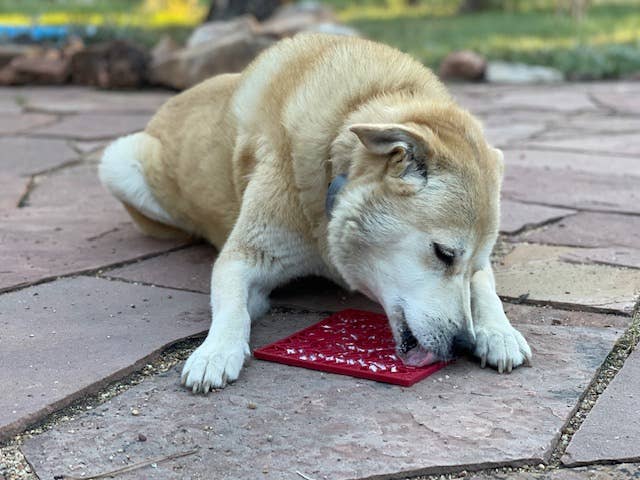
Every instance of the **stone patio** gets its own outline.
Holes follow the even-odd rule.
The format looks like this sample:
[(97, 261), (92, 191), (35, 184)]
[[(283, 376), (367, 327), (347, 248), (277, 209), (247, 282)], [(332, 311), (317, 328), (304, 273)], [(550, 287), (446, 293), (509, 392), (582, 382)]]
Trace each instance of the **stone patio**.
[[(631, 350), (638, 338), (640, 277), (640, 83), (600, 83), (535, 87), (471, 85), (451, 87), (461, 103), (485, 120), (488, 137), (505, 151), (506, 165), (502, 207), (502, 237), (495, 256), (496, 277), (507, 314), (527, 337), (534, 352), (534, 365), (504, 376), (480, 367), (474, 359), (463, 357), (410, 389), (253, 360), (234, 385), (205, 397), (192, 395), (179, 386), (180, 363), (197, 341), (181, 342), (207, 330), (210, 267), (216, 252), (209, 246), (152, 240), (139, 234), (120, 205), (100, 187), (95, 171), (100, 152), (112, 137), (140, 129), (171, 92), (102, 92), (78, 88), (3, 88), (0, 93), (0, 385), (0, 478), (52, 478), (57, 475), (87, 476), (194, 449), (194, 453), (114, 477), (126, 479), (384, 479), (432, 475), (452, 478), (537, 480), (622, 479), (640, 478), (640, 356)], [(269, 343), (344, 308), (381, 309), (362, 296), (345, 292), (325, 281), (310, 278), (274, 292), (272, 311), (253, 327), (252, 348)]]

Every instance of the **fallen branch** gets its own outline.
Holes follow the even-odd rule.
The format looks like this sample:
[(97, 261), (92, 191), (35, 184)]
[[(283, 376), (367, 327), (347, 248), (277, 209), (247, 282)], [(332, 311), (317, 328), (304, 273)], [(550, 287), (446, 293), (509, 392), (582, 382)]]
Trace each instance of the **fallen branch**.
[(147, 466), (181, 458), (195, 453), (200, 449), (196, 448), (188, 451), (176, 453), (170, 455), (152, 459), (126, 466), (122, 468), (107, 472), (90, 476), (85, 476), (79, 477), (67, 475), (58, 475), (54, 476), (54, 480), (94, 480), (109, 477), (139, 469)]

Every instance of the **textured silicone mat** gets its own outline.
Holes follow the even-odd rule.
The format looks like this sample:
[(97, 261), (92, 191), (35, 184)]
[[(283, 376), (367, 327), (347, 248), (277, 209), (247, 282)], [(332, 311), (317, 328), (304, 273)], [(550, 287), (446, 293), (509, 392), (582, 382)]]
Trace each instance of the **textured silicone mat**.
[(311, 326), (269, 345), (254, 350), (255, 358), (301, 367), (405, 386), (410, 386), (444, 367), (447, 364), (442, 362), (422, 367), (405, 366), (395, 353), (395, 344), (387, 319), (384, 315), (370, 312), (349, 309), (337, 313)]

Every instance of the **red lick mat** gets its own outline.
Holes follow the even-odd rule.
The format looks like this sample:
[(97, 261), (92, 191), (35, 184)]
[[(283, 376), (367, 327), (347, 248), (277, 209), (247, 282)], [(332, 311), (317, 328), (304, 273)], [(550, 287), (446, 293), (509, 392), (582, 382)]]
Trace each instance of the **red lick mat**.
[(255, 358), (311, 369), (373, 380), (408, 387), (443, 368), (447, 364), (442, 362), (422, 367), (405, 366), (395, 353), (395, 345), (386, 315), (350, 309), (335, 314), (317, 323), (290, 336), (253, 351)]

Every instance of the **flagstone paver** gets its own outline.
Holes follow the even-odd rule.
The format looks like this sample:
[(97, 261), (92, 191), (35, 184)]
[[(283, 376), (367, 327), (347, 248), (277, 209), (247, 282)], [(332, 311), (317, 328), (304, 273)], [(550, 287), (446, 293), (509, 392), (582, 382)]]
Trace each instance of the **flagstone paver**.
[(0, 172), (0, 211), (12, 209), (16, 208), (27, 192), (31, 179), (27, 178)]
[(22, 176), (28, 176), (61, 166), (73, 160), (78, 158), (78, 154), (64, 140), (28, 138), (24, 137), (6, 137), (0, 139), (0, 168), (3, 173), (11, 173)]
[(22, 133), (36, 127), (49, 124), (56, 121), (56, 117), (52, 115), (40, 114), (19, 114), (3, 113), (0, 116), (0, 133), (5, 135), (10, 134)]
[(567, 152), (561, 151), (525, 149), (521, 147), (510, 148), (504, 151), (507, 171), (512, 167), (521, 167), (541, 169), (556, 175), (564, 175), (569, 171), (584, 172), (599, 175), (609, 175), (614, 174), (622, 176), (639, 176), (637, 159), (631, 158), (593, 153)]
[(543, 135), (529, 143), (533, 146), (549, 149), (583, 151), (589, 150), (593, 152), (612, 153), (636, 156), (640, 154), (640, 140), (638, 137), (637, 132), (614, 135), (593, 134), (585, 138), (584, 134), (579, 135), (575, 135), (571, 138), (547, 139)]
[(550, 471), (513, 472), (505, 473), (485, 473), (466, 476), (466, 480), (636, 480), (640, 478), (640, 464), (625, 463), (617, 465), (596, 465), (587, 467), (554, 469)]
[(63, 88), (45, 87), (27, 87), (15, 90), (22, 100), (27, 111), (64, 114), (77, 113), (116, 113), (155, 112), (165, 101), (175, 94), (164, 90), (152, 91), (127, 92), (103, 91), (72, 86)]
[[(144, 459), (199, 447), (199, 453), (153, 469), (155, 479), (196, 478), (236, 479), (241, 478), (296, 479), (296, 470), (317, 479), (384, 478), (437, 471), (455, 465), (481, 465), (543, 461), (549, 454), (554, 441), (581, 394), (621, 331), (613, 329), (562, 326), (520, 325), (534, 349), (534, 367), (518, 369), (509, 375), (499, 375), (491, 369), (481, 370), (476, 363), (463, 358), (409, 389), (254, 360), (234, 385), (207, 397), (193, 396), (179, 385), (179, 369), (146, 380), (94, 411), (79, 416), (76, 420), (27, 441), (22, 448), (41, 479), (67, 472), (67, 465), (79, 466), (74, 475), (102, 472)], [(252, 346), (260, 346), (299, 329), (319, 316), (271, 315), (253, 325)], [(121, 476), (125, 479), (140, 478), (141, 472)], [(140, 432), (148, 439), (144, 442), (135, 441)], [(137, 409), (141, 414), (132, 418), (131, 409)]]
[[(606, 356), (632, 319), (630, 315), (640, 296), (640, 189), (639, 143), (633, 135), (640, 122), (640, 84), (623, 82), (543, 86), (455, 85), (453, 89), (460, 102), (484, 119), (489, 140), (504, 149), (506, 169), (502, 206), (502, 233), (506, 235), (495, 264), (499, 293), (505, 298), (540, 306), (505, 303), (506, 314), (523, 330), (534, 350), (534, 367), (518, 369), (509, 376), (478, 368), (477, 361), (463, 358), (422, 383), (407, 389), (254, 361), (235, 385), (205, 397), (193, 396), (178, 386), (180, 365), (165, 374), (153, 376), (105, 404), (28, 441), (23, 448), (42, 480), (55, 474), (100, 472), (197, 445), (200, 453), (121, 478), (299, 478), (296, 469), (313, 478), (399, 477), (401, 472), (435, 472), (547, 461), (565, 424)], [(175, 340), (206, 329), (209, 321), (208, 292), (214, 248), (148, 239), (136, 230), (123, 208), (98, 184), (95, 167), (103, 148), (113, 137), (141, 129), (151, 115), (172, 92), (106, 92), (77, 87), (0, 88), (0, 292), (0, 384), (18, 385), (9, 396), (0, 398), (0, 423), (6, 436), (107, 382), (139, 367), (141, 361)], [(254, 326), (253, 345), (265, 344), (318, 320), (324, 313), (351, 307), (380, 311), (379, 305), (321, 279), (303, 279), (273, 293), (273, 312)], [(615, 449), (617, 462), (636, 454), (597, 425), (600, 410), (617, 420), (616, 408), (629, 414), (634, 408), (615, 379), (574, 438), (563, 461), (591, 462)], [(582, 473), (593, 479), (630, 478), (624, 467), (589, 467)], [(542, 476), (513, 478), (572, 480), (580, 470), (563, 468)], [(633, 356), (622, 370), (620, 380), (635, 387), (638, 361)], [(93, 270), (101, 277), (55, 279)], [(603, 430), (607, 446), (588, 444)], [(630, 421), (623, 435), (640, 434)], [(28, 372), (16, 375), (11, 362)], [(148, 441), (137, 441), (140, 432)]]
[[(103, 276), (154, 285), (206, 293), (210, 292), (211, 269), (216, 255), (215, 248), (205, 245), (198, 245), (104, 272)], [(360, 294), (346, 291), (329, 281), (318, 278), (310, 278), (298, 280), (273, 292), (271, 296), (271, 305), (276, 306), (291, 307), (305, 310), (320, 311), (338, 311), (348, 308), (354, 308), (381, 312), (381, 307)]]
[(640, 191), (637, 187), (640, 181), (640, 175), (636, 168), (630, 171), (618, 171), (614, 170), (609, 174), (597, 174), (580, 171), (546, 169), (507, 164), (503, 186), (503, 198), (526, 202), (566, 208), (631, 213), (640, 214)]
[[(56, 171), (44, 176), (38, 176), (35, 180), (35, 186), (29, 196), (27, 206), (32, 207), (67, 207), (74, 205), (76, 209), (87, 212), (87, 216), (91, 216), (92, 212), (101, 212), (105, 210), (110, 210), (122, 213), (122, 208), (119, 202), (115, 201), (113, 197), (101, 184), (98, 177), (97, 165), (83, 163), (78, 165)], [(128, 218), (124, 214), (123, 219)]]
[(640, 216), (592, 212), (581, 212), (565, 218), (560, 221), (535, 230), (524, 233), (516, 237), (520, 241), (526, 241), (540, 243), (560, 245), (569, 245), (581, 247), (627, 247), (640, 250)]
[(527, 227), (538, 225), (574, 214), (575, 210), (551, 207), (542, 205), (528, 204), (506, 199), (501, 202), (501, 212), (500, 231), (504, 233), (508, 233), (512, 234), (520, 231)]
[(617, 462), (628, 461), (640, 462), (640, 445), (638, 432), (640, 432), (640, 350), (635, 350), (629, 357), (620, 371), (597, 401), (583, 423), (573, 437), (562, 459), (563, 464), (570, 466), (596, 462), (600, 463), (613, 461)]
[(166, 251), (182, 244), (181, 242), (157, 240), (143, 236), (134, 226), (122, 209), (105, 208), (101, 210), (87, 211), (72, 206), (64, 207), (25, 208), (0, 212), (0, 237), (2, 244), (0, 251), (0, 291), (70, 273), (91, 270)]
[(207, 297), (199, 294), (141, 286), (87, 277), (78, 277), (32, 287), (0, 296), (0, 366), (0, 383), (3, 387), (3, 393), (0, 397), (0, 441), (4, 440), (52, 412), (139, 368), (166, 345), (206, 330), (210, 322)]
[(145, 113), (109, 114), (81, 113), (76, 115), (64, 117), (58, 122), (44, 127), (34, 128), (29, 131), (29, 135), (89, 140), (97, 140), (115, 137), (144, 129), (152, 115)]
[(631, 314), (640, 294), (640, 276), (637, 270), (603, 265), (587, 265), (564, 262), (561, 257), (576, 251), (569, 247), (562, 247), (520, 244), (496, 265), (496, 282), (499, 295), (515, 299), (525, 299), (529, 301), (544, 302), (562, 305), (582, 306)]

